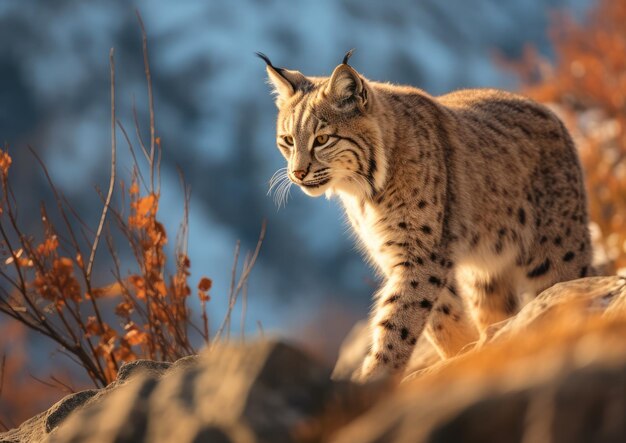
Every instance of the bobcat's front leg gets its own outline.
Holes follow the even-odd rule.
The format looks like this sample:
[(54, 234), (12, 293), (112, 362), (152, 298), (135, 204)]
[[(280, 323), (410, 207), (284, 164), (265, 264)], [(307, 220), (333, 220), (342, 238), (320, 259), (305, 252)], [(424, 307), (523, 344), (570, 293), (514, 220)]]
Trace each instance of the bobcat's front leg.
[(433, 262), (420, 266), (416, 264), (413, 269), (406, 269), (392, 275), (379, 292), (370, 323), (372, 338), (371, 350), (366, 357), (360, 370), (355, 374), (354, 380), (363, 381), (381, 378), (404, 369), (421, 334), (440, 292), (445, 287), (448, 271), (445, 266), (439, 266)]

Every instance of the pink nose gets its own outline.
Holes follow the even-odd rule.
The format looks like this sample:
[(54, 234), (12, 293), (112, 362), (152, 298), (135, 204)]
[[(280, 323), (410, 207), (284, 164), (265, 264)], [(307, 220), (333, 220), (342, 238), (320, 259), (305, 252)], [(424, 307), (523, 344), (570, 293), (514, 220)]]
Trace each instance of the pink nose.
[(301, 170), (297, 170), (292, 172), (293, 175), (300, 180), (303, 180), (306, 175), (307, 175), (307, 171)]

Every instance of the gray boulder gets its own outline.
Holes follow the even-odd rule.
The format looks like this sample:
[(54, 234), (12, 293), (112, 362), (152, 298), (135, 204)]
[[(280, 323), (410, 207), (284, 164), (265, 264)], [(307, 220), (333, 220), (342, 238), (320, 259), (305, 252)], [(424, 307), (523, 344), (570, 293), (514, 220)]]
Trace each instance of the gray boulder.
[(134, 372), (151, 363), (135, 362), (119, 371), (125, 386), (109, 388), (109, 394), (82, 408), (47, 436), (47, 443), (80, 442), (115, 443), (134, 442), (291, 442), (299, 437), (315, 438), (325, 431), (318, 422), (334, 405), (343, 404), (342, 420), (335, 420), (335, 427), (353, 418), (376, 399), (382, 388), (356, 386), (349, 383), (335, 383), (330, 380), (330, 370), (288, 344), (266, 341), (234, 345), (218, 344), (205, 351), (196, 359), (186, 359), (171, 365), (154, 365), (127, 382), (129, 370)]

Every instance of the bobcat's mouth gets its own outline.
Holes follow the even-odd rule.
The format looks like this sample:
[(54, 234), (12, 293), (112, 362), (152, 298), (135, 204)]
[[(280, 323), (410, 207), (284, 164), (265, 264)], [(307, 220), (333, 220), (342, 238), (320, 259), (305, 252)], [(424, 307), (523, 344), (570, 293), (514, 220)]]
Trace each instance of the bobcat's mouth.
[(312, 181), (299, 183), (300, 186), (308, 188), (318, 188), (330, 182), (331, 178), (323, 178), (323, 179)]
[(311, 197), (317, 197), (323, 195), (326, 191), (327, 186), (331, 181), (331, 177), (327, 177), (321, 179), (309, 181), (308, 182), (298, 183), (301, 190), (307, 195)]

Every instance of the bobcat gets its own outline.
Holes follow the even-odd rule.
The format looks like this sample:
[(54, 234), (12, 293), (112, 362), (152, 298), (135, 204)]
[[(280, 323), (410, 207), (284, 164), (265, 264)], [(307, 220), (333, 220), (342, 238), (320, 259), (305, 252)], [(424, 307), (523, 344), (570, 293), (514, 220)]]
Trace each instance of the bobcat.
[(350, 51), (329, 77), (307, 77), (297, 71), (275, 67), (264, 54), (257, 54), (265, 61), (270, 83), (274, 89), (278, 109), (277, 146), (288, 163), (288, 178), (310, 196), (338, 196), (365, 252), (384, 278), (371, 317), (371, 349), (354, 378), (363, 381), (390, 375), (404, 369), (419, 336), (424, 331), (443, 358), (453, 356), (469, 343), (484, 337), (487, 327), (516, 313), (524, 303), (555, 283), (586, 276), (590, 270), (591, 253), (585, 190), (575, 145), (561, 121), (545, 107), (519, 95), (491, 89), (462, 90), (434, 98), (418, 88), (368, 81), (349, 65)]

